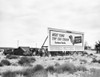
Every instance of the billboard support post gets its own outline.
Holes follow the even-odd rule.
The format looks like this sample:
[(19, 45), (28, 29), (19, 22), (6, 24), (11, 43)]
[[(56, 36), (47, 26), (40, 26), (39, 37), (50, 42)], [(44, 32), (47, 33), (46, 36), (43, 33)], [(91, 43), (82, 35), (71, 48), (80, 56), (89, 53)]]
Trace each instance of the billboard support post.
[(45, 39), (45, 40), (42, 45), (41, 48), (42, 50), (42, 48), (46, 42), (48, 38), (48, 35)]

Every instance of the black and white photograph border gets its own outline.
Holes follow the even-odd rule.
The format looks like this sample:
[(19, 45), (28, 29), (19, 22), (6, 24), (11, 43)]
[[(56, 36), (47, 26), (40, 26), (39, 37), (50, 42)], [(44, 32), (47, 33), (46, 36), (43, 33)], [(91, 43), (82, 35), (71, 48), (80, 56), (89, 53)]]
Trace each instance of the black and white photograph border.
[(99, 23), (100, 17), (100, 0), (0, 0), (0, 77), (100, 77), (100, 34), (100, 21)]

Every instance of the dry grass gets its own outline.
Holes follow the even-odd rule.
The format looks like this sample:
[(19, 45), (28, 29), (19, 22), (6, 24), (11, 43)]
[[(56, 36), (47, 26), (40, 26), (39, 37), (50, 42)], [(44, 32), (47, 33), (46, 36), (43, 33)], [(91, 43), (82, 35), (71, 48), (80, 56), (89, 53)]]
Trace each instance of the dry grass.
[(42, 67), (44, 66), (38, 65), (34, 66), (36, 67), (28, 67), (27, 69), (16, 71), (9, 71), (9, 70), (2, 73), (2, 77), (48, 77), (47, 74), (48, 76), (47, 71)]
[[(56, 74), (54, 73), (57, 73), (59, 75), (64, 73), (68, 73), (68, 75), (75, 75), (75, 71), (77, 74), (77, 70), (78, 72), (82, 72), (80, 76), (78, 77), (100, 77), (100, 69), (91, 68), (90, 71), (84, 66), (76, 66), (72, 63), (66, 63), (59, 65), (61, 64), (57, 63), (53, 66), (49, 66), (45, 69), (42, 65), (35, 65), (37, 66), (33, 67), (34, 66), (26, 68), (23, 70), (23, 69), (19, 71), (20, 70), (15, 71), (9, 71), (9, 70), (5, 72), (2, 73), (2, 77), (48, 77), (48, 72)], [(35, 61), (34, 57), (32, 58), (27, 58), (26, 61), (24, 57), (24, 59), (20, 59), (20, 60), (22, 64), (23, 65), (23, 64), (27, 64), (28, 63), (29, 65), (32, 60), (34, 62)], [(24, 67), (25, 66), (20, 66), (20, 67)], [(83, 59), (82, 62), (84, 62)], [(15, 68), (13, 69), (15, 70)]]
[(57, 61), (55, 64), (55, 66), (59, 66), (60, 65)]
[(34, 75), (35, 72), (39, 71), (44, 70), (43, 66), (41, 65), (36, 65), (35, 67), (31, 67), (27, 68), (25, 71), (19, 72), (22, 74), (26, 77), (30, 77)]
[(46, 69), (48, 72), (53, 73), (55, 72), (60, 73), (68, 72), (72, 74), (75, 72), (80, 71), (84, 71), (82, 72), (89, 71), (85, 68), (87, 67), (81, 66), (75, 66), (71, 63), (67, 63), (57, 66), (48, 66)]
[(80, 62), (83, 64), (86, 64), (87, 62), (87, 60), (81, 59), (80, 58)]
[(59, 66), (55, 68), (56, 72), (60, 73), (65, 72), (73, 73), (76, 72), (76, 67), (71, 63), (64, 63), (66, 64), (59, 65)]
[(53, 74), (55, 71), (55, 70), (54, 66), (49, 66), (46, 68), (46, 72), (47, 71)]
[(2, 72), (2, 77), (16, 77), (16, 73), (11, 71), (7, 71), (3, 73)]
[(89, 70), (85, 67), (83, 66), (77, 66), (76, 69), (78, 71), (84, 71), (82, 72), (87, 71)]
[(81, 77), (100, 77), (100, 69), (91, 68), (90, 71), (90, 73), (83, 73), (82, 72)]
[(15, 55), (6, 55), (6, 58), (9, 59), (18, 59), (19, 57)]
[(36, 58), (31, 57), (33, 58), (31, 58), (24, 56), (26, 57), (21, 57), (21, 58), (18, 63), (21, 65), (31, 65), (29, 64), (37, 60), (34, 59)]

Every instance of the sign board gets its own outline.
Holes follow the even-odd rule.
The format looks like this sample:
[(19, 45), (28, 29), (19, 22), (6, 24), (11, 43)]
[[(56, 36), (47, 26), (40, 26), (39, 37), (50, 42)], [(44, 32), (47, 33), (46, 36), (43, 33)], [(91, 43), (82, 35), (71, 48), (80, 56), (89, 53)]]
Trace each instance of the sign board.
[(48, 28), (49, 43), (48, 50), (51, 51), (83, 51), (84, 49), (84, 34), (81, 32), (77, 32), (64, 30), (51, 28)]

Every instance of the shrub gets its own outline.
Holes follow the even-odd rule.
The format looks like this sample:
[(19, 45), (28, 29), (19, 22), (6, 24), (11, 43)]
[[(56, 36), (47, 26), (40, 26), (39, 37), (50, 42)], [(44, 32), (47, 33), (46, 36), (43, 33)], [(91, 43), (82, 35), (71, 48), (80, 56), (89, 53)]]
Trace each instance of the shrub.
[(95, 50), (98, 52), (95, 53), (100, 53), (100, 41), (96, 42), (95, 46)]
[(26, 57), (21, 57), (21, 58), (18, 63), (21, 65), (28, 64), (32, 63), (31, 62), (35, 61), (35, 58), (29, 58), (25, 56)]
[(4, 50), (3, 54), (5, 55), (9, 54), (13, 54), (12, 49), (6, 49), (8, 50)]
[(32, 56), (32, 52), (30, 51), (26, 51), (28, 52), (24, 52), (23, 55), (24, 56)]
[[(34, 72), (34, 74), (30, 76), (33, 77), (48, 77), (48, 74), (46, 70), (41, 70), (40, 71)], [(29, 77), (29, 76), (28, 75), (28, 77)]]
[(7, 72), (2, 73), (2, 77), (48, 77), (47, 74), (46, 70), (44, 69), (42, 65), (37, 65), (34, 67), (30, 67), (26, 69), (25, 68), (22, 72), (22, 70), (18, 71), (13, 71), (15, 72), (9, 71), (5, 71)]
[(87, 71), (87, 68), (83, 66), (78, 66), (76, 67), (77, 71)]
[(9, 55), (9, 53), (6, 57), (6, 58), (11, 59), (17, 59), (19, 57), (15, 55)]
[(100, 60), (97, 60), (98, 63), (100, 63)]
[(4, 64), (0, 63), (0, 67), (4, 66), (2, 65)]
[(94, 57), (92, 61), (93, 63), (98, 62)]
[(63, 60), (60, 58), (58, 58), (58, 60)]
[(7, 60), (1, 60), (1, 64), (3, 65), (7, 65), (8, 66), (12, 64)]
[(90, 68), (90, 72), (94, 72), (92, 73), (96, 72), (96, 69), (95, 68)]
[(2, 77), (16, 77), (16, 73), (15, 72), (7, 71), (3, 73), (2, 72)]
[(100, 77), (100, 69), (92, 68), (90, 69), (90, 73), (81, 73), (81, 77)]
[(18, 63), (13, 63), (10, 65), (14, 66), (18, 66)]
[(43, 66), (38, 64), (38, 66), (37, 64), (34, 68), (34, 71), (38, 71), (44, 69), (44, 67)]
[(36, 65), (35, 67), (27, 68), (23, 73), (24, 76), (29, 77), (35, 73), (36, 72), (41, 70), (45, 70), (44, 69), (42, 65)]
[(87, 61), (83, 59), (80, 60), (82, 64), (83, 62), (84, 64), (88, 62)]
[(21, 57), (21, 59), (17, 62), (21, 65), (30, 63), (29, 59), (26, 57)]
[(62, 72), (66, 72), (66, 71), (70, 73), (72, 73), (76, 72), (76, 68), (73, 64), (69, 63), (64, 63), (66, 64), (63, 64), (55, 68), (56, 70), (56, 72), (61, 73)]
[(93, 58), (92, 62), (95, 63), (100, 63), (100, 60), (98, 60), (94, 58)]
[(51, 58), (51, 60), (54, 60), (54, 58)]
[(55, 68), (52, 66), (48, 66), (46, 69), (47, 71), (51, 73), (55, 72)]
[(60, 64), (59, 63), (55, 63), (55, 66), (59, 66)]
[(32, 62), (36, 61), (37, 60), (33, 57), (29, 58), (31, 63)]

